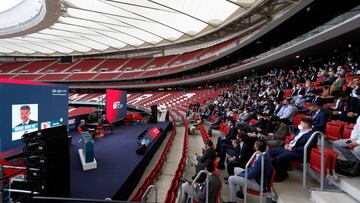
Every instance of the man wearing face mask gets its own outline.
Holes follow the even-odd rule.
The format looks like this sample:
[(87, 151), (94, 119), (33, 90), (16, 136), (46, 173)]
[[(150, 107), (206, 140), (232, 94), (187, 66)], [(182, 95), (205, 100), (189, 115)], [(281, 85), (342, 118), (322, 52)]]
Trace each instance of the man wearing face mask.
[[(277, 176), (275, 180), (277, 182), (281, 182), (285, 180), (288, 176), (287, 172), (288, 164), (291, 162), (298, 162), (303, 160), (304, 148), (305, 144), (310, 138), (313, 132), (312, 127), (312, 121), (308, 118), (303, 118), (298, 126), (300, 132), (291, 140), (289, 144), (287, 144), (283, 147), (276, 147), (269, 150), (270, 155), (273, 157), (272, 162), (274, 167), (276, 171)], [(313, 147), (315, 147), (317, 143), (317, 139), (313, 139), (311, 144), (309, 150)]]

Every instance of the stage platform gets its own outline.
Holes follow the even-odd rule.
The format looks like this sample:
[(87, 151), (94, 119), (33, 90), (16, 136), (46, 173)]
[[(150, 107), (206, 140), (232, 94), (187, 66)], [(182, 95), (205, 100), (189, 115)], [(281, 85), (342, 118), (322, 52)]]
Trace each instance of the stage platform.
[[(69, 133), (72, 137), (72, 143), (70, 146), (70, 197), (77, 198), (91, 198), (100, 199), (111, 198), (114, 200), (127, 200), (136, 186), (148, 164), (166, 136), (168, 131), (172, 128), (171, 122), (160, 122), (156, 124), (148, 124), (133, 126), (122, 126), (114, 128), (114, 135), (109, 134), (96, 139), (94, 148), (95, 152), (95, 157), (97, 161), (97, 168), (89, 171), (83, 171), (78, 152), (78, 149), (82, 148), (82, 142), (79, 142), (81, 136), (76, 132)], [(138, 135), (147, 128), (151, 129), (153, 127), (162, 128), (163, 130), (159, 136), (152, 142), (145, 155), (136, 155)]]

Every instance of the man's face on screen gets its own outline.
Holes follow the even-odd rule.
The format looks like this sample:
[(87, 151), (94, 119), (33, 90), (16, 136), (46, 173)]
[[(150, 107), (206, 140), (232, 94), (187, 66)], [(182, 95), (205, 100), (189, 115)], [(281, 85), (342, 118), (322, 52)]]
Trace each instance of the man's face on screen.
[(26, 109), (22, 110), (20, 110), (20, 114), (22, 122), (22, 123), (26, 123), (30, 118), (30, 111)]

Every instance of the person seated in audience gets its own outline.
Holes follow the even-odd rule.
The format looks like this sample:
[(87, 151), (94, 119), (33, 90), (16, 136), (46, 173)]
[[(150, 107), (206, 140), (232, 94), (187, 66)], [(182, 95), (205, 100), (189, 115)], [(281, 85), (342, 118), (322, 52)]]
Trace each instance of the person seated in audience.
[(360, 161), (360, 115), (357, 119), (357, 121), (351, 133), (350, 139), (342, 139), (334, 141), (333, 144), (334, 148), (340, 151), (344, 156), (347, 160), (351, 161), (356, 162)]
[(196, 129), (198, 129), (200, 124), (201, 124), (201, 119), (199, 115), (198, 114), (194, 114), (196, 115), (192, 118), (194, 119), (190, 119), (188, 120), (189, 126), (189, 134), (193, 134), (191, 135), (195, 134)]
[(229, 121), (233, 118), (233, 111), (229, 108), (231, 107), (227, 107), (226, 110), (224, 120), (224, 122)]
[[(258, 191), (262, 189), (265, 191), (269, 191), (270, 187), (270, 183), (272, 171), (272, 167), (271, 158), (267, 153), (262, 155), (262, 153), (266, 151), (267, 146), (265, 141), (260, 139), (255, 142), (254, 148), (258, 154), (257, 154), (253, 163), (248, 169), (248, 175), (246, 180), (245, 177), (245, 172), (244, 168), (234, 168), (234, 175), (229, 177), (228, 179), (230, 194), (230, 202), (236, 202), (236, 196), (243, 200), (245, 191), (243, 191), (246, 181), (247, 183), (247, 188)], [(261, 182), (261, 161), (263, 155), (264, 156), (264, 171), (263, 188), (260, 188)]]
[(284, 145), (285, 141), (286, 135), (289, 134), (289, 126), (286, 124), (287, 122), (277, 117), (272, 117), (270, 120), (273, 126), (274, 124), (275, 128), (275, 129), (273, 133), (268, 133), (267, 135), (263, 136), (262, 136), (270, 147), (279, 147)]
[(351, 123), (356, 123), (356, 119), (357, 117), (360, 113), (360, 100), (359, 102), (360, 94), (360, 80), (359, 78), (355, 78), (349, 83), (346, 89), (345, 94), (349, 96), (348, 97), (347, 102), (345, 107), (346, 111), (339, 116), (341, 121), (343, 121)]
[(280, 110), (277, 114), (276, 116), (287, 121), (289, 125), (290, 124), (294, 121), (293, 120), (294, 115), (296, 112), (296, 107), (292, 106), (294, 105), (289, 104), (289, 100), (284, 98), (283, 105)]
[(227, 135), (223, 136), (219, 136), (217, 142), (215, 150), (216, 152), (220, 153), (222, 143), (223, 144), (231, 144), (231, 141), (235, 139), (238, 131), (235, 125), (236, 122), (233, 118), (230, 122), (230, 128)]
[(215, 129), (219, 129), (221, 123), (223, 119), (221, 115), (218, 113), (216, 113), (216, 117), (217, 117), (214, 123), (210, 124), (208, 131), (208, 134), (211, 138), (212, 134), (212, 130)]
[(107, 118), (106, 114), (103, 114), (102, 117), (99, 122), (100, 126), (100, 127), (104, 132), (105, 128), (110, 129), (112, 135), (113, 133), (113, 128), (111, 124)]
[(95, 138), (95, 128), (89, 128), (87, 127), (84, 119), (81, 119), (78, 127), (78, 130), (80, 133), (88, 131), (92, 136), (94, 140)]
[[(246, 133), (246, 132), (239, 130), (238, 134), (237, 136), (240, 142), (239, 143), (240, 152), (239, 152), (238, 156), (234, 156), (227, 158), (227, 171), (229, 175), (229, 176), (234, 175), (234, 168), (237, 167), (245, 168), (245, 166), (248, 161), (251, 157), (254, 152), (254, 145), (257, 138), (253, 137), (249, 137)], [(227, 177), (223, 179), (227, 180)]]
[(275, 100), (278, 101), (282, 101), (284, 98), (284, 92), (280, 86), (277, 86), (276, 89), (275, 98), (274, 102)]
[(303, 109), (304, 107), (304, 105), (306, 101), (305, 97), (305, 93), (301, 93), (297, 96), (293, 98), (295, 99), (292, 100), (293, 105), (298, 109)]
[(220, 160), (219, 159), (217, 168), (220, 169), (225, 169), (225, 165), (224, 164), (226, 156), (226, 154), (227, 154), (232, 157), (236, 157), (239, 156), (240, 152), (240, 146), (239, 141), (240, 143), (239, 137), (235, 137), (237, 138), (231, 140), (231, 143), (223, 143), (221, 146), (219, 154)]
[(295, 98), (299, 96), (301, 94), (303, 94), (304, 96), (305, 92), (305, 88), (302, 87), (301, 83), (298, 83), (293, 89), (293, 91), (291, 95), (291, 97)]
[(335, 72), (334, 72), (333, 68), (329, 68), (329, 71), (327, 72), (325, 72), (324, 77), (324, 79), (322, 83), (320, 84), (327, 87), (328, 87), (336, 80), (335, 76)]
[(273, 105), (274, 103), (275, 108), (274, 106), (274, 112), (273, 110), (272, 116), (276, 116), (281, 109), (282, 108), (282, 104), (278, 101), (280, 100), (274, 100)]
[(202, 121), (204, 119), (208, 120), (207, 119), (210, 117), (211, 113), (211, 112), (209, 108), (205, 108), (204, 112), (201, 114)]
[(335, 106), (329, 107), (328, 110), (330, 113), (330, 119), (333, 120), (339, 120), (341, 114), (345, 113), (347, 105), (346, 107), (346, 100), (347, 96), (346, 95), (343, 91), (340, 95), (339, 93), (338, 99), (336, 99), (335, 104)]
[(246, 121), (250, 120), (250, 115), (251, 115), (249, 111), (249, 108), (245, 107), (242, 112), (242, 113), (239, 114), (238, 121), (241, 122), (248, 122)]
[(334, 81), (330, 87), (330, 95), (333, 96), (337, 96), (342, 90), (343, 86), (345, 83), (345, 73), (343, 74), (337, 74), (338, 76), (336, 80)]
[(305, 93), (304, 98), (305, 96), (306, 101), (311, 101), (313, 100), (315, 96), (314, 96), (316, 91), (315, 88), (312, 87), (312, 84), (310, 80), (307, 80), (305, 84), (306, 90), (305, 88)]
[[(291, 162), (299, 162), (303, 161), (304, 147), (307, 142), (310, 138), (314, 131), (312, 129), (312, 121), (308, 118), (303, 118), (298, 126), (299, 131), (297, 135), (291, 140), (289, 144), (287, 144), (283, 147), (279, 147), (271, 148), (269, 152), (273, 159), (272, 160), (273, 165), (275, 168), (277, 177), (275, 181), (280, 182), (284, 181), (288, 176), (287, 172), (288, 164)], [(309, 149), (309, 151), (311, 147), (315, 147), (317, 143), (317, 139), (313, 139)]]
[(321, 108), (319, 106), (317, 103), (310, 103), (308, 107), (308, 109), (309, 109), (312, 122), (312, 129), (315, 131), (320, 131), (324, 133), (326, 128), (326, 126), (328, 119), (328, 112)]
[(215, 160), (216, 156), (215, 151), (213, 148), (213, 142), (209, 139), (205, 141), (205, 150), (203, 154), (204, 155), (198, 156), (200, 155), (195, 155), (194, 160), (195, 170), (196, 174), (200, 171), (204, 169), (207, 163), (212, 162)]
[[(206, 181), (205, 181), (201, 183), (196, 182), (193, 187), (190, 182), (185, 182), (181, 185), (182, 189), (181, 201), (179, 202), (185, 203), (189, 202), (189, 201), (193, 196), (193, 199), (200, 203), (205, 203), (206, 201)], [(218, 191), (221, 184), (219, 176), (215, 173), (214, 172), (214, 167), (213, 162), (210, 162), (206, 164), (205, 168), (208, 173), (209, 186), (208, 193), (208, 202), (211, 203), (217, 203), (216, 199), (217, 191)]]

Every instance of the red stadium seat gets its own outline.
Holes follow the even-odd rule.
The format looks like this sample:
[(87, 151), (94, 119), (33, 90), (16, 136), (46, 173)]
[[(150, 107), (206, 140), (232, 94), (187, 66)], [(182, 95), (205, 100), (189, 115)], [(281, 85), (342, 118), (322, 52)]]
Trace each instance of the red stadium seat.
[(294, 116), (293, 125), (297, 126), (298, 125), (299, 125), (302, 118), (306, 117), (306, 115), (302, 114), (298, 114)]
[(343, 132), (342, 135), (342, 139), (349, 139), (351, 135), (351, 133), (354, 127), (353, 125), (346, 125), (348, 126), (344, 126)]
[(341, 129), (342, 128), (340, 123), (336, 123), (328, 122), (326, 126), (325, 135), (326, 133), (326, 138), (329, 140), (336, 140), (340, 139)]
[[(337, 153), (334, 151), (328, 148), (324, 148), (324, 175), (325, 177), (328, 173), (332, 174), (332, 173), (335, 168)], [(319, 147), (315, 148), (313, 148), (311, 149), (310, 158), (309, 164), (311, 169), (312, 169), (319, 174), (320, 174), (321, 168), (321, 148)]]
[(255, 119), (251, 119), (249, 122), (250, 125), (252, 125), (256, 124), (257, 120)]
[[(273, 167), (272, 169), (272, 173), (270, 181), (270, 191), (273, 191), (273, 183), (275, 179), (276, 173), (275, 169)], [(255, 190), (249, 189), (247, 189), (247, 193), (252, 194), (250, 195), (260, 196), (260, 192)], [(267, 192), (269, 191), (265, 191), (263, 192)]]

